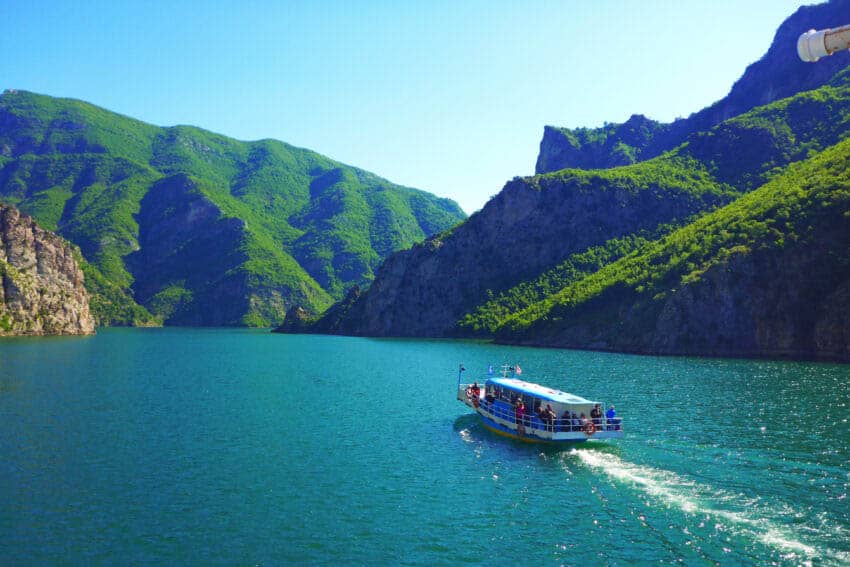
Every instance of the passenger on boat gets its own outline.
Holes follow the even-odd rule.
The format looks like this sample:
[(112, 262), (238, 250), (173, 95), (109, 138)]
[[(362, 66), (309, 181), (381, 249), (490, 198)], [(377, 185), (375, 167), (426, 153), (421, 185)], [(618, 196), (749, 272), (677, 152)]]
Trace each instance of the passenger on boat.
[(545, 408), (540, 415), (542, 420), (546, 426), (547, 431), (554, 431), (554, 422), (556, 418), (556, 415), (550, 404), (547, 404)]
[(581, 423), (579, 419), (579, 418), (575, 412), (573, 412), (572, 415), (572, 431), (580, 431), (581, 429)]
[(487, 390), (485, 396), (486, 401), (491, 404), (494, 402), (496, 397), (494, 389), (490, 388), (492, 389)]
[(522, 398), (518, 398), (516, 402), (515, 409), (515, 418), (517, 426), (517, 431), (521, 434), (525, 434), (525, 426), (524, 428), (526, 409), (524, 402), (523, 404)]
[(607, 424), (609, 430), (620, 430), (620, 419), (616, 417), (616, 413), (614, 405), (610, 405), (608, 411), (606, 412)]
[(561, 417), (560, 422), (560, 431), (567, 432), (571, 430), (571, 416), (569, 410), (565, 410)]
[(599, 404), (596, 404), (590, 412), (590, 416), (593, 422), (597, 427), (602, 424), (602, 420), (603, 414)]

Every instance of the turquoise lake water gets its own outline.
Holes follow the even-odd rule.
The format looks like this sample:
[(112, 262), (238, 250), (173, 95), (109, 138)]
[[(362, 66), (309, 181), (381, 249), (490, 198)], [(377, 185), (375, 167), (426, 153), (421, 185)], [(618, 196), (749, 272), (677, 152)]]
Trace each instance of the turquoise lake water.
[[(850, 365), (656, 357), (508, 347), (468, 341), (377, 340), (339, 337), (275, 335), (259, 330), (169, 329), (107, 329), (90, 338), (0, 339), (0, 564), (229, 564), (509, 565), (752, 564), (850, 565)], [(566, 449), (547, 449), (499, 438), (483, 428), (469, 409), (454, 399), (458, 363), (463, 362), (466, 379), (482, 378), (488, 364), (520, 363), (527, 379), (617, 405), (627, 438)]]

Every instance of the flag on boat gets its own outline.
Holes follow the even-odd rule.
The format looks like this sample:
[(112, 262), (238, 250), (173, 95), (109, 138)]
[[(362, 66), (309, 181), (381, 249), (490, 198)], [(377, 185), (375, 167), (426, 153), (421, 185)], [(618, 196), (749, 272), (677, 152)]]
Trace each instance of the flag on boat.
[(517, 375), (521, 375), (522, 373), (521, 367), (518, 365), (516, 365), (515, 368), (515, 372)]
[(489, 365), (488, 368), (488, 375), (493, 375), (494, 371), (493, 365)]

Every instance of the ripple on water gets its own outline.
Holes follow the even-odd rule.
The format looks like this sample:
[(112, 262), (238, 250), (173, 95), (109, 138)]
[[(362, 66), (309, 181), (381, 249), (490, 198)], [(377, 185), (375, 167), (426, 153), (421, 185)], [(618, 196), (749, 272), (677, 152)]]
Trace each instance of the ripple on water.
[[(503, 347), (479, 342), (392, 340), (277, 335), (251, 330), (163, 329), (106, 329), (88, 340), (0, 342), (0, 500), (1, 563), (71, 563), (386, 564), (453, 565), (460, 563), (603, 564), (663, 563), (782, 564), (850, 562), (849, 514), (850, 446), (846, 410), (850, 405), (850, 371), (835, 365), (647, 357)], [(589, 443), (573, 451), (517, 443), (489, 433), (454, 397), (457, 363), (464, 362), (468, 376), (506, 360), (521, 363), (530, 379), (593, 398), (615, 402), (626, 423), (627, 438), (610, 443)]]

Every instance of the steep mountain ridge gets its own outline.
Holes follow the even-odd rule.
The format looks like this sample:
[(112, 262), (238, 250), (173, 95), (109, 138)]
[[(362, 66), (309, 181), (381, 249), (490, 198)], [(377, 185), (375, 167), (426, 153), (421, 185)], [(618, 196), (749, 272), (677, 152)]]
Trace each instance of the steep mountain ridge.
[(578, 128), (574, 129), (545, 126), (535, 170), (539, 174), (567, 168), (599, 169), (634, 163), (654, 157), (677, 146), (693, 133), (708, 130), (721, 122), (750, 110), (790, 96), (798, 92), (815, 89), (825, 84), (840, 70), (848, 65), (847, 53), (840, 53), (823, 59), (814, 65), (800, 61), (796, 51), (796, 39), (801, 33), (813, 28), (820, 29), (843, 25), (850, 11), (850, 0), (832, 0), (827, 3), (801, 7), (780, 25), (768, 50), (760, 60), (748, 66), (742, 76), (734, 84), (726, 97), (686, 118), (666, 124), (649, 119), (641, 115), (634, 115), (623, 124), (609, 124), (600, 128)]
[(372, 174), (275, 140), (243, 142), (190, 126), (156, 127), (79, 101), (49, 97), (21, 91), (5, 91), (0, 98), (0, 199), (20, 208), (80, 247), (85, 259), (83, 266), (93, 293), (92, 308), (101, 324), (161, 321), (171, 324), (240, 324), (263, 325), (281, 321), (291, 304), (301, 304), (320, 312), (354, 285), (368, 285), (384, 257), (466, 218), (455, 202), (394, 184)]

